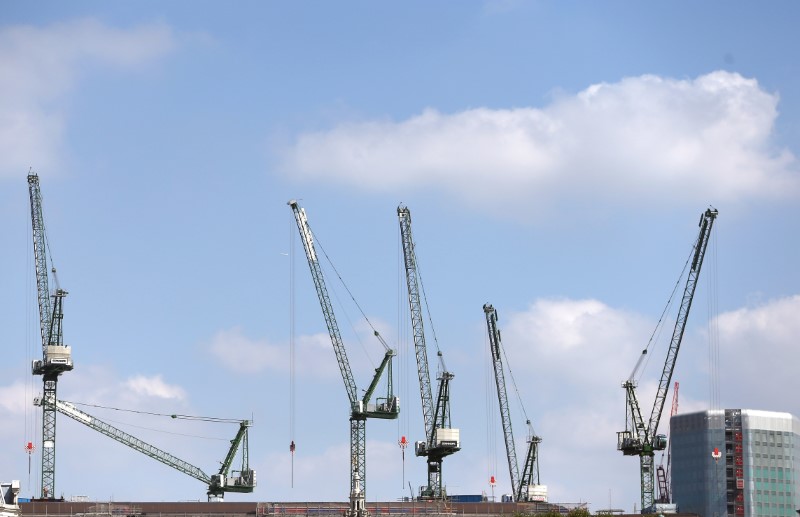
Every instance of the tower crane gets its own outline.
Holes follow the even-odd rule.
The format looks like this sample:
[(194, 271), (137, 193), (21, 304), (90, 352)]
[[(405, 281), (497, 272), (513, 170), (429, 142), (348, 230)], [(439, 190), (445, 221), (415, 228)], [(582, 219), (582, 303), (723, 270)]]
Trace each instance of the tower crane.
[(627, 456), (640, 456), (641, 506), (643, 513), (651, 510), (654, 503), (654, 451), (665, 450), (667, 443), (666, 436), (657, 432), (671, 379), (682, 340), (700, 272), (713, 225), (718, 213), (717, 209), (709, 208), (701, 216), (699, 224), (700, 230), (691, 257), (691, 266), (688, 272), (681, 303), (649, 420), (644, 421), (636, 394), (636, 383), (634, 378), (648, 350), (644, 349), (631, 376), (621, 385), (626, 392), (626, 426), (624, 431), (618, 432), (617, 448)]
[(527, 419), (528, 431), (527, 441), (528, 445), (522, 474), (520, 477), (511, 423), (502, 358), (503, 353), (500, 332), (497, 325), (498, 315), (492, 305), (487, 303), (482, 307), (485, 313), (489, 338), (489, 343), (493, 364), (499, 404), (512, 488), (512, 496), (515, 501), (521, 501), (546, 500), (546, 486), (539, 484), (538, 447), (542, 439), (534, 434), (530, 419)]
[[(368, 517), (369, 513), (366, 507), (366, 486), (365, 427), (367, 418), (388, 419), (397, 419), (399, 412), (399, 401), (392, 391), (391, 359), (397, 354), (394, 350), (390, 349), (378, 332), (373, 332), (385, 349), (384, 357), (363, 397), (359, 399), (355, 383), (345, 348), (334, 313), (314, 244), (313, 237), (305, 211), (294, 199), (288, 202), (293, 212), (303, 244), (312, 277), (350, 404), (350, 453), (351, 459), (350, 506), (346, 517)], [(369, 402), (385, 370), (387, 374), (387, 394), (385, 398), (377, 398), (375, 405)]]
[[(77, 408), (74, 404), (56, 399), (55, 406), (57, 411), (109, 437), (206, 484), (208, 488), (207, 493), (209, 501), (222, 501), (226, 492), (251, 493), (256, 485), (256, 472), (249, 468), (248, 430), (252, 423), (247, 420), (237, 421), (240, 426), (228, 452), (217, 473), (210, 476), (197, 467), (135, 437)], [(239, 475), (230, 475), (233, 461), (241, 444), (243, 460), (241, 469), (233, 472)], [(34, 405), (42, 405), (44, 401), (37, 397), (34, 401)], [(218, 422), (227, 420), (213, 419)]]
[(38, 175), (31, 170), (27, 177), (29, 187), (34, 255), (42, 348), (42, 359), (32, 361), (32, 374), (43, 376), (42, 417), (41, 478), (41, 499), (51, 499), (55, 497), (56, 419), (57, 378), (63, 373), (73, 369), (71, 347), (63, 344), (63, 299), (68, 293), (59, 286), (55, 268), (51, 269), (56, 287), (54, 291), (50, 292), (47, 259), (49, 248), (45, 230), (41, 194)]
[(415, 442), (415, 455), (427, 457), (428, 483), (421, 490), (420, 497), (427, 499), (441, 499), (447, 496), (442, 486), (442, 464), (445, 457), (460, 450), (460, 441), (459, 430), (450, 426), (449, 383), (455, 376), (445, 368), (441, 351), (437, 351), (441, 368), (437, 377), (438, 385), (436, 403), (433, 402), (420, 298), (420, 282), (415, 249), (412, 232), (411, 213), (407, 207), (401, 205), (397, 208), (403, 250), (409, 302), (418, 373), (426, 440)]

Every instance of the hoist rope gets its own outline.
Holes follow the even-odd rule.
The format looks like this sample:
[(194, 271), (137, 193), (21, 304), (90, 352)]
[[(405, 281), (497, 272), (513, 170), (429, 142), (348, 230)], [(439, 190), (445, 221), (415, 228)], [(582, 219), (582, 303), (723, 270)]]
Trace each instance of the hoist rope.
[[(26, 312), (25, 329), (25, 346), (26, 360), (23, 372), (26, 380), (24, 388), (25, 411), (24, 424), (24, 439), (34, 444), (38, 443), (38, 437), (35, 424), (36, 414), (29, 401), (33, 399), (33, 377), (28, 365), (32, 364), (33, 358), (33, 313), (38, 314), (38, 302), (35, 309), (31, 295), (37, 288), (35, 284), (35, 274), (33, 270), (33, 258), (32, 241), (28, 239), (32, 234), (32, 230), (30, 218), (26, 218), (25, 231), (26, 265), (25, 308)], [(31, 457), (34, 451), (30, 450), (28, 454), (28, 486), (33, 487), (31, 480)], [(36, 341), (40, 343), (41, 337), (39, 321), (37, 316), (36, 321)]]
[(709, 389), (710, 393), (709, 399), (711, 409), (719, 409), (720, 405), (719, 370), (720, 357), (718, 317), (718, 273), (717, 236), (719, 233), (719, 226), (717, 226), (717, 230), (714, 236), (710, 237), (711, 267), (706, 280), (708, 291), (707, 301), (708, 307), (708, 335), (710, 383)]
[(295, 333), (295, 255), (295, 241), (294, 220), (289, 220), (289, 281), (290, 301), (289, 305), (290, 349), (289, 403), (290, 409), (289, 424), (290, 444), (291, 466), (291, 488), (293, 488), (294, 472), (294, 454), (296, 449), (295, 436), (295, 364), (296, 354)]
[(671, 308), (676, 294), (678, 292), (681, 282), (694, 255), (695, 245), (692, 245), (689, 255), (678, 278), (666, 304), (660, 316), (655, 328), (648, 341), (647, 345), (643, 351), (634, 369), (628, 379), (633, 380), (639, 372), (639, 377), (635, 379), (637, 384), (640, 380), (649, 361), (650, 356), (653, 356), (649, 352), (653, 343), (658, 341), (664, 328), (665, 321), (665, 317)]
[[(309, 227), (309, 231), (310, 231), (317, 244), (317, 246), (322, 252), (331, 268), (334, 272), (344, 288), (370, 328), (377, 334), (377, 331), (357, 301), (330, 258), (324, 248), (321, 242)], [(356, 333), (356, 337), (373, 366), (376, 367), (374, 362)], [(344, 311), (345, 316), (352, 329), (356, 329), (349, 317), (347, 311)], [(341, 307), (343, 307), (336, 291), (334, 293)]]
[[(485, 374), (484, 378), (485, 394), (486, 434), (487, 460), (487, 482), (493, 477), (498, 478), (498, 453), (496, 432), (497, 424), (497, 414), (499, 410), (497, 403), (496, 382), (490, 351), (489, 354), (483, 354), (485, 363), (484, 370)], [(486, 349), (490, 350), (491, 346), (488, 329), (485, 335), (485, 341)], [(493, 493), (494, 488), (491, 487)]]
[[(397, 262), (397, 326), (398, 332), (397, 341), (399, 350), (398, 365), (399, 370), (398, 389), (400, 394), (406, 401), (410, 401), (411, 372), (415, 370), (410, 366), (411, 358), (409, 333), (410, 329), (408, 303), (402, 239), (398, 239), (396, 252)], [(397, 437), (399, 441), (403, 435), (410, 440), (410, 420), (408, 416), (409, 411), (402, 411), (397, 421)], [(405, 478), (403, 478), (403, 487), (405, 487)]]

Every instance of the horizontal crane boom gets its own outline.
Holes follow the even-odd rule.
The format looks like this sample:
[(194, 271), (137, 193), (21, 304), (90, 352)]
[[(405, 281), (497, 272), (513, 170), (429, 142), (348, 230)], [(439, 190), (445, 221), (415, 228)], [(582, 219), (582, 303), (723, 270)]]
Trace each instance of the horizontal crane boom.
[[(57, 411), (121, 443), (204, 483), (208, 486), (208, 493), (209, 499), (220, 500), (226, 491), (235, 492), (252, 492), (255, 485), (255, 471), (242, 469), (241, 476), (229, 478), (226, 475), (234, 454), (241, 440), (245, 439), (247, 429), (251, 424), (247, 421), (242, 422), (237, 436), (232, 442), (233, 446), (229, 452), (219, 475), (209, 476), (199, 468), (181, 459), (88, 414), (68, 402), (58, 400), (54, 402)], [(33, 403), (38, 406), (43, 403), (41, 398), (36, 398)]]

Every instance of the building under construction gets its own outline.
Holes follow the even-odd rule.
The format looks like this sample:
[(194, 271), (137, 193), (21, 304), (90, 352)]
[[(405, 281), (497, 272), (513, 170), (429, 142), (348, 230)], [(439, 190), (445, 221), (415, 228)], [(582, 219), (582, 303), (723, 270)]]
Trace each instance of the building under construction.
[(672, 416), (670, 426), (672, 445), (672, 486), (673, 498), (680, 508), (708, 515), (726, 515), (738, 517), (773, 516), (795, 516), (800, 504), (800, 473), (798, 451), (800, 444), (800, 419), (788, 413), (742, 409), (723, 409), (697, 412)]

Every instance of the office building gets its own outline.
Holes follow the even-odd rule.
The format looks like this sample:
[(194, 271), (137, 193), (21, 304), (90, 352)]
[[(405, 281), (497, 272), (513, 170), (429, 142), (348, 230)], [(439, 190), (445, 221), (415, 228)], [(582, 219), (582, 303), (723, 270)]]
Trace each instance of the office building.
[(696, 513), (707, 517), (724, 516), (747, 517), (778, 516), (797, 517), (800, 506), (800, 467), (798, 460), (800, 444), (800, 419), (788, 413), (740, 409), (725, 409), (675, 415), (670, 420), (672, 497), (681, 512)]

